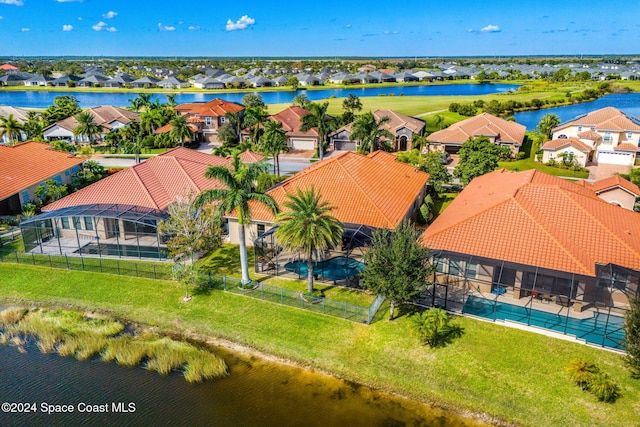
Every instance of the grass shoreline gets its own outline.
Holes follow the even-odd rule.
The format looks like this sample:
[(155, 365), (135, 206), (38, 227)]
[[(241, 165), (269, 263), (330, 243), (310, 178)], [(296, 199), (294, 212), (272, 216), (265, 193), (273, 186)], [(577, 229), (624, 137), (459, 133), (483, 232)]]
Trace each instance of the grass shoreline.
[[(631, 379), (619, 355), (582, 345), (463, 317), (457, 319), (465, 329), (465, 336), (446, 348), (433, 350), (419, 345), (406, 316), (393, 321), (379, 320), (368, 326), (218, 291), (198, 295), (188, 304), (178, 302), (184, 291), (172, 282), (52, 269), (11, 264), (0, 264), (0, 275), (3, 279), (0, 296), (3, 301), (21, 300), (77, 306), (83, 309), (107, 310), (128, 321), (234, 343), (248, 349), (251, 354), (261, 353), (341, 378), (462, 414), (477, 414), (478, 419), (497, 421), (504, 425), (638, 425), (640, 421), (640, 386)], [(607, 370), (623, 387), (623, 395), (614, 405), (602, 404), (584, 394), (567, 380), (562, 368), (568, 361), (580, 357), (589, 358)], [(377, 319), (386, 319), (387, 305), (382, 308)]]

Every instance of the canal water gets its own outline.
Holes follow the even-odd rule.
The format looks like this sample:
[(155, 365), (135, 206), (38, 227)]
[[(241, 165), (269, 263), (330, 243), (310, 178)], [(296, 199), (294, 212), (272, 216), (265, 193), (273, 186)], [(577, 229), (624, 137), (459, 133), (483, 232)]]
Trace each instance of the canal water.
[[(267, 361), (254, 357), (240, 357), (221, 349), (216, 352), (225, 359), (230, 367), (230, 376), (197, 384), (188, 384), (178, 372), (165, 377), (142, 368), (125, 368), (96, 359), (83, 362), (53, 354), (41, 354), (34, 344), (27, 344), (25, 354), (12, 346), (0, 346), (0, 401), (14, 404), (22, 413), (7, 413), (5, 404), (0, 415), (0, 426), (18, 426), (33, 425), (60, 426), (83, 425), (154, 426), (168, 425), (179, 426), (350, 426), (479, 426), (484, 424), (423, 405), (417, 402), (382, 393), (311, 371)], [(74, 412), (55, 412), (59, 410)]]
[[(344, 98), (352, 94), (359, 97), (378, 96), (431, 96), (464, 95), (473, 96), (507, 92), (511, 90), (515, 91), (520, 85), (508, 84), (451, 84), (449, 85), (426, 85), (333, 89), (303, 90), (298, 91), (258, 92), (244, 91), (240, 93), (233, 93), (213, 91), (204, 93), (178, 93), (174, 99), (178, 103), (204, 102), (217, 98), (239, 103), (245, 95), (252, 93), (261, 95), (266, 104), (291, 103), (295, 95), (304, 94), (312, 101), (326, 99), (331, 97)], [(28, 108), (45, 108), (52, 105), (55, 97), (64, 95), (73, 96), (79, 101), (79, 105), (84, 108), (106, 105), (121, 106), (129, 106), (130, 100), (136, 97), (138, 92), (134, 89), (124, 93), (92, 92), (17, 91), (0, 91), (0, 105)], [(154, 99), (158, 98), (162, 102), (166, 102), (166, 94), (155, 94)]]

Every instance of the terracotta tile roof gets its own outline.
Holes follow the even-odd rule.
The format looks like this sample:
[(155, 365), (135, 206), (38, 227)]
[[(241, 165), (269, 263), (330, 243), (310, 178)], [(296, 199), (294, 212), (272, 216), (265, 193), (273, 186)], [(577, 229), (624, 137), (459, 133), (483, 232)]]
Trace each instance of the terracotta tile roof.
[(14, 70), (18, 70), (18, 66), (17, 68), (16, 66), (6, 63), (2, 65), (1, 64), (0, 69), (3, 70), (7, 71)]
[(578, 185), (537, 171), (511, 172), (499, 170), (473, 180), (423, 234), (423, 242), (432, 249), (438, 249), (590, 276), (596, 276), (596, 264), (613, 263), (627, 268), (640, 269), (640, 216), (636, 213), (601, 200), (586, 185)]
[(23, 190), (57, 175), (74, 166), (80, 165), (86, 159), (72, 156), (68, 153), (54, 150), (48, 144), (31, 141), (13, 146), (0, 145), (0, 201)]
[(594, 127), (599, 130), (620, 130), (618, 131), (629, 130), (640, 131), (640, 122), (621, 111), (613, 107), (606, 107), (576, 118), (571, 121), (565, 122), (553, 129), (554, 132), (571, 126), (583, 126)]
[(589, 152), (593, 149), (586, 144), (576, 138), (567, 138), (565, 139), (557, 139), (545, 142), (541, 149), (546, 150), (557, 150), (561, 149), (565, 147), (572, 146), (577, 149), (583, 152)]
[(601, 135), (600, 135), (596, 132), (589, 129), (588, 131), (584, 131), (576, 135), (580, 138), (592, 140), (597, 140), (601, 138)]
[(236, 103), (230, 102), (217, 98), (205, 103), (188, 103), (179, 105), (175, 107), (175, 110), (181, 113), (186, 114), (195, 115), (201, 117), (209, 116), (214, 117), (218, 117), (223, 116), (227, 113), (236, 113), (244, 110), (244, 106)]
[(613, 175), (613, 176), (591, 183), (591, 187), (597, 194), (615, 187), (620, 187), (630, 192), (640, 198), (640, 188), (635, 184), (623, 178), (619, 175)]
[[(116, 120), (124, 124), (128, 124), (132, 121), (139, 121), (139, 114), (122, 108), (110, 106), (101, 106), (84, 110), (93, 116), (96, 124), (103, 127), (107, 131), (111, 131), (111, 124)], [(65, 129), (72, 131), (78, 126), (78, 122), (74, 116), (72, 116), (52, 124), (44, 129), (46, 130), (56, 125)]]
[(250, 150), (248, 150), (239, 154), (239, 159), (240, 159), (242, 163), (257, 163), (263, 161), (265, 158), (265, 156), (259, 153), (254, 152)]
[[(328, 201), (336, 207), (332, 214), (345, 223), (362, 224), (377, 227), (395, 228), (413, 207), (414, 201), (426, 185), (429, 175), (397, 160), (393, 154), (378, 151), (366, 156), (352, 152), (344, 152), (312, 165), (267, 192), (281, 206), (287, 199), (286, 194), (295, 194), (297, 188), (306, 189), (313, 187), (321, 193), (323, 199)], [(252, 204), (252, 219), (272, 222), (275, 218), (266, 208), (259, 204)]]
[(432, 142), (443, 143), (453, 143), (462, 144), (471, 137), (476, 137), (481, 135), (490, 136), (498, 136), (496, 143), (502, 143), (523, 144), (526, 127), (522, 125), (499, 118), (487, 113), (486, 112), (454, 124), (445, 129), (435, 132), (428, 136), (428, 140)]
[[(172, 124), (167, 123), (167, 124), (158, 128), (154, 130), (153, 134), (159, 134), (166, 133), (170, 132), (172, 128)], [(190, 124), (189, 127), (193, 133), (197, 132), (198, 130), (197, 126), (193, 125)]]
[(318, 136), (317, 129), (312, 128), (305, 132), (301, 131), (300, 128), (302, 124), (302, 118), (311, 112), (298, 106), (292, 106), (278, 113), (268, 117), (268, 119), (281, 123), (283, 128), (289, 136), (297, 135)]
[(71, 206), (75, 206), (100, 203), (125, 204), (163, 210), (179, 196), (191, 191), (198, 192), (208, 189), (223, 187), (218, 181), (205, 178), (204, 173), (210, 165), (227, 165), (230, 160), (185, 148), (179, 147), (121, 171), (80, 190), (47, 206), (46, 210), (51, 211)]
[(615, 152), (616, 151), (632, 151), (636, 152), (640, 151), (640, 147), (634, 144), (630, 143), (619, 143), (618, 145), (614, 147)]

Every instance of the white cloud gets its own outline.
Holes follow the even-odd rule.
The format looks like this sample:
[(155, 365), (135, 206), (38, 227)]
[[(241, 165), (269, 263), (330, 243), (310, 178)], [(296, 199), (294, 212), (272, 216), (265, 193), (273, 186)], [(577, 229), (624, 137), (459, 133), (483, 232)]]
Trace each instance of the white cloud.
[(73, 30), (73, 26), (68, 24), (62, 26), (62, 31), (67, 32), (71, 31)]
[(476, 31), (475, 30), (471, 28), (470, 27), (467, 31), (468, 33), (472, 33)]
[(175, 31), (176, 29), (176, 27), (174, 26), (169, 26), (163, 25), (160, 23), (158, 23), (158, 27), (159, 31)]
[(501, 32), (501, 30), (499, 26), (489, 24), (481, 29), (480, 28), (480, 32), (486, 33), (493, 32)]
[(29, 32), (30, 30), (30, 28), (24, 27), (22, 29), (21, 27), (21, 32)]
[(193, 31), (198, 31), (200, 30), (200, 26), (190, 26), (189, 25), (188, 30)]
[(396, 35), (400, 33), (397, 31), (390, 31), (386, 30), (382, 33), (385, 35)]
[(110, 11), (102, 15), (102, 17), (106, 19), (110, 19), (115, 17), (119, 14), (118, 13), (114, 11)]
[(346, 24), (345, 27), (346, 28), (348, 29), (352, 27), (352, 25), (350, 24)]
[(226, 24), (226, 31), (242, 30), (247, 28), (251, 25), (255, 24), (255, 19), (251, 18), (247, 15), (243, 15), (241, 18), (234, 23), (230, 18)]
[(83, 18), (82, 17), (78, 17), (77, 20), (79, 21), (83, 21)]
[(0, 4), (5, 4), (9, 5), (22, 6), (24, 5), (24, 2), (21, 0), (0, 0)]
[(118, 32), (116, 28), (112, 26), (108, 27), (106, 23), (102, 21), (100, 21), (100, 22), (92, 26), (92, 30), (96, 31)]

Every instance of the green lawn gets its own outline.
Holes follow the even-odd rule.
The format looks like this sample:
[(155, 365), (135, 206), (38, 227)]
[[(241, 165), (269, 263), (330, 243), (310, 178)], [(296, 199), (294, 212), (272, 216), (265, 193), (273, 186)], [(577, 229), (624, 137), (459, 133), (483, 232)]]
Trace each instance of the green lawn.
[(582, 172), (548, 166), (538, 162), (531, 158), (510, 162), (500, 162), (499, 167), (509, 170), (517, 170), (521, 171), (533, 169), (536, 169), (551, 175), (557, 176), (586, 179), (589, 175), (589, 172)]
[(434, 209), (433, 207), (434, 215), (431, 221), (432, 223), (451, 203), (460, 193), (442, 193), (439, 195), (439, 199), (434, 202)]
[[(399, 393), (441, 406), (494, 415), (510, 423), (533, 426), (637, 426), (640, 422), (640, 382), (631, 380), (618, 354), (497, 325), (466, 318), (457, 319), (465, 331), (464, 336), (445, 348), (435, 350), (419, 345), (405, 315), (392, 322), (386, 320), (388, 307), (384, 306), (377, 321), (368, 326), (219, 291), (199, 294), (188, 304), (179, 302), (185, 290), (172, 282), (0, 263), (0, 298), (62, 303), (88, 308), (108, 310), (127, 319), (172, 330), (187, 331), (224, 338), (362, 383)], [(614, 404), (598, 403), (592, 395), (572, 385), (563, 372), (566, 362), (578, 357), (588, 357), (621, 384), (623, 396)]]

